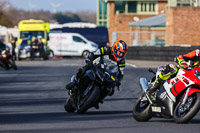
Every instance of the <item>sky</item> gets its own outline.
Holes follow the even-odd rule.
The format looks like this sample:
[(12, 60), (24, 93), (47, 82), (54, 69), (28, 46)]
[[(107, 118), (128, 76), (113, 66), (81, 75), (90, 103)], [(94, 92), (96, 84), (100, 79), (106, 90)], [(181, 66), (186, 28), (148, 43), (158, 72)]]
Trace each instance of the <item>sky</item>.
[(60, 12), (69, 11), (74, 12), (83, 10), (87, 10), (96, 11), (97, 9), (97, 0), (6, 0), (8, 1), (16, 8), (20, 9), (29, 10), (42, 10), (40, 9), (47, 10), (53, 12), (57, 11), (55, 12), (62, 11)]

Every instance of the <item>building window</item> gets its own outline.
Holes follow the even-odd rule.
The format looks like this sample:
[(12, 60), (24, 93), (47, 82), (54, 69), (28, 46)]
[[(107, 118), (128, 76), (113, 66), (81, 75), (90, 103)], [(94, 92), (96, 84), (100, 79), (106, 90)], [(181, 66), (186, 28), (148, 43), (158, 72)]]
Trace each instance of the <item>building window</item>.
[(98, 0), (98, 12), (97, 25), (101, 26), (105, 26), (106, 28), (107, 24), (107, 2), (106, 4), (105, 0)]
[(107, 27), (107, 22), (100, 21), (99, 24), (99, 26), (103, 26)]
[(128, 2), (128, 13), (136, 13), (137, 11), (137, 2), (135, 1), (131, 2)]
[(144, 11), (143, 7), (143, 3), (141, 3), (141, 11)]
[(123, 1), (115, 1), (115, 12), (121, 13), (125, 13), (125, 4), (127, 4)]
[(144, 3), (144, 10), (146, 13), (147, 9), (147, 3)]
[(194, 6), (192, 5), (196, 2), (193, 0), (177, 0), (177, 6)]
[(133, 13), (143, 13), (147, 14), (149, 13), (151, 14), (156, 12), (156, 8), (157, 4), (156, 3), (158, 2), (154, 2), (142, 1), (144, 2), (136, 1), (115, 1), (115, 13), (126, 13), (124, 14)]
[(153, 12), (155, 12), (155, 4), (154, 2), (152, 6)]
[(102, 19), (107, 19), (107, 3), (106, 5), (105, 1), (100, 0), (99, 3), (99, 18)]
[(155, 2), (141, 2), (140, 5), (140, 12), (155, 12), (155, 8), (156, 4)]

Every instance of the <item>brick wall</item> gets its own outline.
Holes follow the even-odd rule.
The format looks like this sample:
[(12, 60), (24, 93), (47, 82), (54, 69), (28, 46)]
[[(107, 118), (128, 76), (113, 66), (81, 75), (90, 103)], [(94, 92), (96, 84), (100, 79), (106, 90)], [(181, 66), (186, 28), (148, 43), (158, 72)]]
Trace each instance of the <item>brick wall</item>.
[(108, 14), (111, 14), (107, 17), (109, 17), (109, 30), (108, 28), (109, 32), (109, 41), (111, 46), (112, 40), (112, 32), (116, 31), (115, 28), (115, 2), (113, 1), (114, 2), (110, 2), (110, 13)]
[[(154, 15), (140, 15), (134, 14), (136, 15), (132, 14), (115, 14), (115, 3), (114, 1), (110, 1), (109, 3), (110, 7), (108, 8), (110, 8), (109, 23), (109, 40), (111, 44), (112, 42), (112, 33), (116, 31), (129, 31), (132, 29), (127, 25), (131, 22), (134, 22), (133, 18), (136, 17), (138, 17), (140, 21), (141, 20), (149, 17), (156, 16)], [(117, 39), (121, 39), (125, 41), (129, 45), (133, 44), (131, 43), (133, 42), (130, 42), (131, 35), (127, 34), (124, 34), (122, 37), (120, 33), (117, 37), (119, 38)], [(158, 3), (158, 14), (160, 14), (162, 10), (165, 10), (167, 3), (168, 2), (162, 2), (162, 1)]]
[(163, 1), (164, 2), (160, 1), (158, 4), (158, 14), (161, 14), (166, 12), (167, 3)]
[(182, 45), (193, 45), (195, 46), (200, 45), (200, 8), (198, 7), (178, 7), (180, 8), (173, 7), (175, 8), (171, 8), (167, 9), (166, 18), (167, 25), (166, 28), (166, 45), (175, 45), (173, 44)]

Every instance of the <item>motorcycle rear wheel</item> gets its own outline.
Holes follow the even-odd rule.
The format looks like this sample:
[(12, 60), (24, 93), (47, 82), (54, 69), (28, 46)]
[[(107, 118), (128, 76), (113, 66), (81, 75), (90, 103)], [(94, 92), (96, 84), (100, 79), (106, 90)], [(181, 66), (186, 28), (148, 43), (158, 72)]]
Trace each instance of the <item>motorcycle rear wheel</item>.
[[(174, 121), (179, 124), (187, 123), (188, 122), (197, 114), (200, 109), (200, 93), (195, 93), (188, 97), (188, 100), (187, 100), (185, 105), (188, 105), (189, 107), (189, 111), (188, 109), (184, 111), (180, 110), (183, 109), (185, 108), (181, 107), (182, 100), (180, 100), (180, 101), (176, 107), (174, 111)], [(191, 100), (192, 98), (192, 102)]]
[(81, 108), (77, 109), (77, 113), (79, 114), (83, 114), (86, 113), (89, 108), (93, 106), (96, 101), (99, 97), (100, 93), (100, 90), (98, 86), (94, 86), (94, 89), (93, 87), (92, 91), (89, 96), (86, 100), (80, 107)]
[(141, 122), (147, 121), (152, 118), (151, 114), (149, 112), (150, 107), (150, 103), (148, 101), (144, 102), (141, 101), (141, 97), (139, 97), (135, 103), (133, 107), (133, 113), (132, 111), (133, 117), (136, 121)]
[(17, 67), (14, 60), (13, 60), (11, 57), (8, 61), (10, 65), (11, 65), (14, 70), (17, 70)]

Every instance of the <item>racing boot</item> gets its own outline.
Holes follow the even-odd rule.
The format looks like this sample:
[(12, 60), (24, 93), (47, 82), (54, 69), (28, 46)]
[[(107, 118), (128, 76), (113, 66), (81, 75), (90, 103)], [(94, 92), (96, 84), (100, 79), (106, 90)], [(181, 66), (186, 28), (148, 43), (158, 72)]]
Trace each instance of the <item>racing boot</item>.
[(99, 109), (99, 104), (97, 103), (93, 106), (97, 109)]
[(75, 82), (70, 82), (70, 83), (66, 85), (66, 89), (68, 90), (68, 94), (71, 96), (75, 93), (77, 89), (76, 84), (78, 84), (74, 81)]
[(83, 72), (82, 68), (79, 68), (76, 73), (76, 76), (74, 81), (69, 83), (69, 84), (66, 85), (66, 89), (69, 90), (70, 90), (74, 87), (76, 86), (77, 80), (79, 78), (82, 76), (82, 70)]
[(146, 90), (145, 93), (151, 104), (153, 104), (154, 103), (156, 98), (155, 99), (155, 95), (154, 92), (159, 88), (160, 84), (161, 83), (156, 81), (153, 85), (153, 86)]

